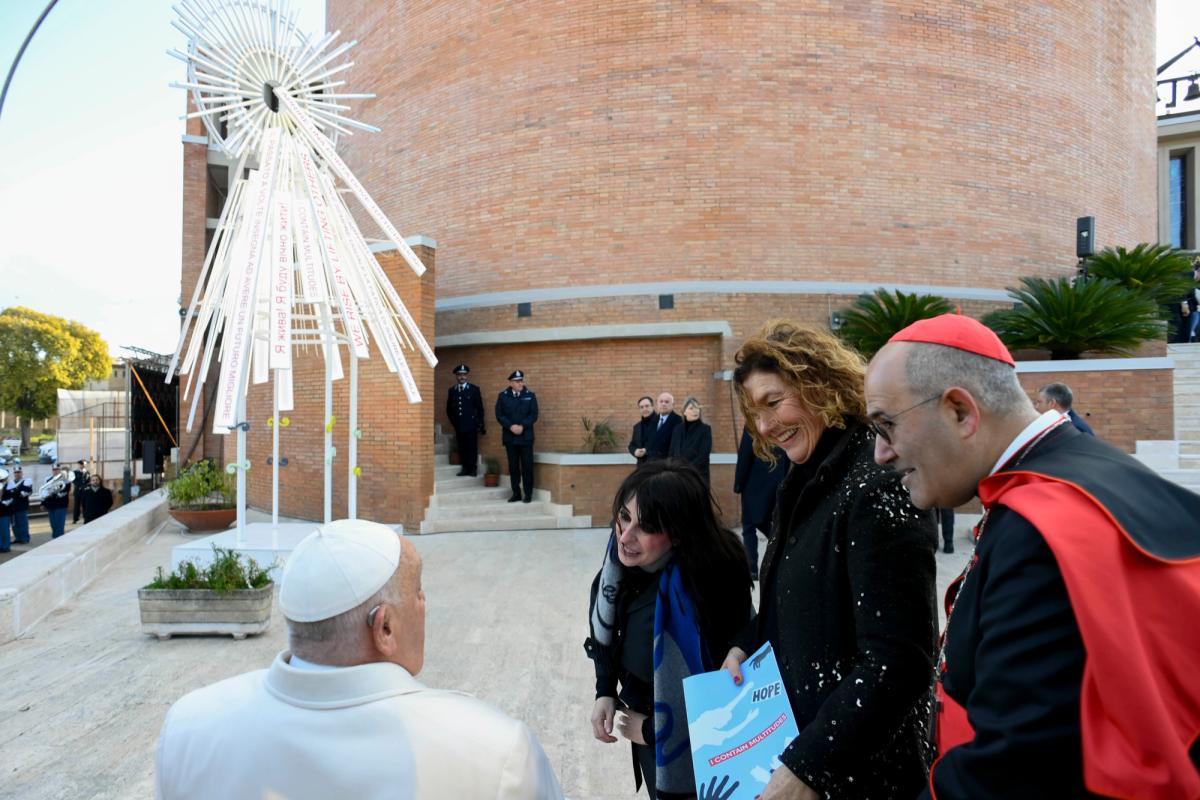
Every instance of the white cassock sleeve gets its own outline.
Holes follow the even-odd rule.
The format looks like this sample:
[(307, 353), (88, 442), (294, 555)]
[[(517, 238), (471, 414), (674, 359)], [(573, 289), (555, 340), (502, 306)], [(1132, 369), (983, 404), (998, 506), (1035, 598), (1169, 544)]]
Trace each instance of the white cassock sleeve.
[(516, 726), (515, 733), (500, 779), (501, 783), (497, 797), (501, 800), (524, 800), (531, 797), (540, 800), (562, 800), (563, 796), (557, 777), (537, 738), (526, 724), (521, 723)]

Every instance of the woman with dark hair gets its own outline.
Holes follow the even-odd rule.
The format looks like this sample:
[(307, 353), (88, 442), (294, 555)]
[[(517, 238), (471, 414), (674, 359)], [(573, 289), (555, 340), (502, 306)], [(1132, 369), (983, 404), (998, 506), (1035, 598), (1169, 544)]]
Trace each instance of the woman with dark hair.
[(649, 798), (685, 798), (696, 796), (681, 680), (691, 675), (716, 669), (738, 633), (752, 619), (751, 582), (744, 548), (734, 533), (722, 527), (710, 491), (695, 469), (682, 461), (662, 460), (646, 463), (626, 478), (613, 500), (614, 528), (602, 567), (591, 588), (590, 636), (585, 645), (596, 671), (596, 699), (591, 718), (593, 736), (602, 742), (615, 743), (614, 729), (632, 744), (635, 788), (645, 782)]
[(706, 483), (710, 483), (710, 457), (712, 449), (712, 436), (711, 427), (702, 421), (702, 408), (696, 397), (688, 396), (683, 405), (683, 424), (677, 426), (672, 433), (669, 449), (669, 457), (686, 461), (696, 468)]
[(759, 614), (722, 665), (740, 682), (742, 661), (766, 641), (772, 642), (800, 732), (780, 756), (781, 763), (760, 793), (764, 800), (916, 797), (925, 784), (931, 754), (928, 741), (937, 619), (935, 591), (937, 537), (932, 515), (913, 506), (897, 472), (874, 463), (874, 436), (865, 416), (864, 360), (832, 335), (786, 321), (771, 321), (745, 342), (735, 357), (734, 385), (758, 456), (773, 463), (775, 446), (785, 451), (791, 466), (778, 491), (773, 529), (761, 566)]

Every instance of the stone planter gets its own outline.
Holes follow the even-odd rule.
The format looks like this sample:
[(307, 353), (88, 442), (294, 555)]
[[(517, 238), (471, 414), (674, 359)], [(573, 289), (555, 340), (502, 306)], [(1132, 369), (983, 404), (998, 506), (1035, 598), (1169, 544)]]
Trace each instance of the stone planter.
[(182, 508), (168, 508), (169, 515), (192, 532), (203, 532), (227, 529), (236, 519), (237, 507), (226, 508), (194, 510)]
[(244, 589), (221, 593), (205, 589), (138, 589), (141, 629), (145, 633), (165, 640), (176, 634), (227, 634), (238, 640), (264, 631), (269, 623), (272, 607), (274, 583), (258, 589)]

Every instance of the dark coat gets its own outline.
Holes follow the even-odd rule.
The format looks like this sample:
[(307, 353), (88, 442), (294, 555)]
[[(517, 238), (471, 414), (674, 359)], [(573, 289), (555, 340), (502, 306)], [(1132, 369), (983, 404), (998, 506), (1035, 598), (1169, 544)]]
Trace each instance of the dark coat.
[(103, 516), (111, 507), (113, 503), (113, 496), (111, 490), (103, 486), (93, 487), (89, 485), (81, 492), (83, 517), (86, 523)]
[(1067, 413), (1071, 422), (1080, 432), (1095, 436), (1094, 432), (1090, 425), (1082, 416), (1078, 414), (1071, 408)]
[(10, 480), (4, 480), (0, 485), (0, 516), (11, 516), (14, 512), (17, 499), (17, 491), (15, 485), (11, 485)]
[(698, 420), (693, 423), (683, 423), (674, 427), (668, 453), (670, 457), (687, 461), (699, 471), (706, 484), (710, 481), (709, 465), (712, 448), (712, 438), (711, 427), (702, 421)]
[[(48, 495), (42, 502), (42, 507), (47, 510), (68, 508), (69, 502), (69, 483), (60, 493)], [(52, 478), (47, 478), (45, 482), (49, 482)]]
[(774, 466), (754, 455), (753, 441), (748, 431), (744, 428), (739, 446), (733, 486), (733, 493), (741, 495), (743, 524), (755, 525), (758, 529), (768, 533), (774, 511), (777, 489), (787, 475), (789, 462), (785, 452), (775, 447), (776, 462)]
[[(964, 707), (974, 728), (974, 740), (946, 751), (932, 772), (938, 799), (1064, 798), (1097, 797), (1084, 786), (1080, 703), (1087, 649), (1055, 553), (1035, 526), (1000, 501), (982, 522), (972, 570), (959, 589), (945, 632), (945, 670), (941, 679), (947, 695)], [(1129, 532), (1140, 550), (1161, 559), (1160, 543), (1187, 537), (1195, 541), (1196, 498), (1100, 440), (1063, 425), (1032, 446), (1020, 460), (1004, 468), (1051, 475), (1083, 487)], [(1200, 744), (1192, 744), (1192, 760), (1200, 770)], [(1138, 642), (1117, 658), (1137, 658)]]
[(14, 502), (11, 509), (15, 513), (28, 512), (29, 506), (29, 499), (33, 492), (32, 480), (28, 478), (23, 478), (19, 481), (13, 479), (14, 487)]
[[(535, 393), (525, 387), (518, 396), (509, 388), (500, 392), (495, 405), (495, 415), (502, 428), (504, 445), (516, 444), (523, 445), (532, 445), (534, 441), (534, 425), (538, 418), (538, 405)], [(525, 427), (520, 435), (513, 434), (509, 427), (515, 424)]]
[(669, 454), (671, 439), (675, 427), (682, 424), (683, 420), (681, 416), (671, 411), (660, 429), (659, 424), (660, 415), (656, 414), (652, 416), (653, 421), (647, 456), (649, 460), (668, 458)]
[(647, 454), (639, 458), (635, 457), (639, 464), (644, 463), (649, 455), (649, 446), (657, 420), (657, 415), (653, 414), (639, 420), (634, 425), (630, 441), (627, 449), (630, 455), (634, 455), (634, 451), (640, 448), (647, 448)]
[(485, 412), (480, 388), (474, 384), (468, 383), (461, 387), (457, 384), (449, 388), (446, 404), (446, 413), (452, 425), (457, 432), (474, 432), (485, 433), (486, 427)]
[(740, 644), (747, 653), (771, 639), (800, 732), (780, 757), (788, 768), (825, 798), (914, 798), (923, 788), (932, 754), (929, 739), (937, 614), (935, 596), (937, 534), (931, 513), (914, 508), (895, 471), (874, 464), (874, 438), (864, 424), (852, 421), (846, 430), (828, 429), (807, 463), (792, 466), (779, 491), (774, 527), (763, 561), (759, 616)]

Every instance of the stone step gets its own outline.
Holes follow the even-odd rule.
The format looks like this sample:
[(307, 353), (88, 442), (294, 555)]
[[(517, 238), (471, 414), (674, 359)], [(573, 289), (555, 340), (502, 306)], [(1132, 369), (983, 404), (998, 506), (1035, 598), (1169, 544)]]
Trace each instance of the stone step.
[[(485, 487), (482, 483), (482, 478), (477, 479), (481, 482), (476, 485), (459, 485), (448, 487), (440, 487), (435, 484), (435, 493), (429, 498), (429, 506), (434, 507), (455, 506), (470, 502), (480, 502), (502, 498), (507, 499), (512, 493), (506, 476), (501, 476), (500, 487)], [(541, 502), (548, 502), (552, 499), (548, 490), (534, 489), (533, 496), (534, 501)]]
[[(445, 465), (439, 465), (435, 466), (435, 483), (442, 481), (444, 479), (458, 477), (457, 473), (462, 470), (462, 465), (457, 465), (447, 464)], [(483, 470), (483, 466), (480, 461), (477, 465), (479, 473), (482, 474)]]
[(458, 477), (451, 475), (451, 476), (435, 479), (434, 490), (436, 494), (463, 488), (483, 487), (483, 475)]
[(1158, 473), (1163, 477), (1179, 485), (1194, 491), (1200, 490), (1200, 470), (1184, 469), (1176, 470), (1162, 470)]
[(458, 518), (453, 520), (422, 520), (420, 534), (477, 531), (537, 530), (590, 528), (592, 523), (589, 516), (579, 516), (562, 518), (545, 515), (533, 515), (517, 517), (483, 516)]
[(475, 501), (459, 506), (431, 506), (425, 509), (425, 520), (441, 520), (462, 519), (480, 516), (511, 517), (516, 516), (550, 516), (558, 518), (566, 518), (572, 516), (572, 507), (568, 505), (556, 504), (543, 501), (534, 501), (528, 504), (520, 502), (508, 502), (508, 497), (481, 502)]

